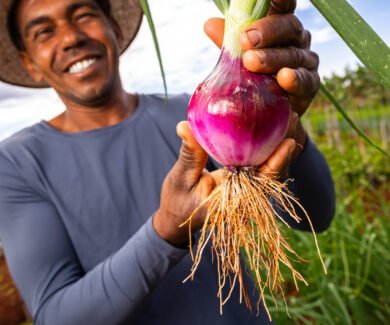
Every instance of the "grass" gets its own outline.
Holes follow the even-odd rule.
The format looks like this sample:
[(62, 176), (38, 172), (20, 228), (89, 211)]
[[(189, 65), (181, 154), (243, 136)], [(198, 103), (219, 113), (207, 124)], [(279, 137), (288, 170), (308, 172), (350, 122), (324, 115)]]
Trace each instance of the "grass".
[[(390, 162), (388, 158), (361, 140), (354, 132), (344, 125), (335, 112), (317, 112), (313, 108), (304, 122), (312, 137), (327, 158), (331, 168), (335, 182), (337, 195), (337, 209), (335, 218), (331, 227), (326, 233), (318, 236), (322, 254), (328, 269), (328, 275), (324, 275), (311, 234), (287, 230), (286, 237), (298, 254), (310, 262), (297, 264), (296, 268), (307, 280), (309, 286), (301, 286), (300, 291), (296, 291), (288, 272), (285, 273), (285, 287), (288, 309), (291, 319), (287, 314), (281, 299), (278, 307), (269, 307), (273, 320), (278, 324), (390, 324), (390, 206)], [(374, 112), (367, 107), (351, 113), (361, 128), (377, 143), (388, 151), (389, 147), (390, 122), (383, 125), (383, 121), (390, 121), (390, 107), (384, 107)], [(271, 302), (273, 297), (267, 296), (267, 300)]]

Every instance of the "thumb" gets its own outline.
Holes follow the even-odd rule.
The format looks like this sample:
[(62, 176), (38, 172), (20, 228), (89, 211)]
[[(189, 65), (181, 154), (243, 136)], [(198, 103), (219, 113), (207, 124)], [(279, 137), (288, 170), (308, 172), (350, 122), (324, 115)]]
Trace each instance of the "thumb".
[(204, 25), (204, 31), (209, 38), (220, 48), (221, 48), (223, 42), (224, 30), (225, 21), (221, 18), (209, 18)]
[(264, 174), (277, 175), (282, 177), (286, 177), (288, 172), (288, 168), (291, 161), (291, 157), (295, 149), (296, 143), (294, 139), (288, 138), (282, 141), (282, 142), (275, 151), (268, 159), (260, 168), (260, 172)]
[(199, 144), (196, 140), (191, 131), (189, 123), (186, 121), (181, 121), (177, 126), (177, 133), (182, 140), (182, 144), (178, 160), (176, 163), (174, 168), (177, 173), (177, 176), (185, 179), (187, 185), (192, 187), (199, 179), (204, 169), (208, 158), (207, 154), (204, 150)]

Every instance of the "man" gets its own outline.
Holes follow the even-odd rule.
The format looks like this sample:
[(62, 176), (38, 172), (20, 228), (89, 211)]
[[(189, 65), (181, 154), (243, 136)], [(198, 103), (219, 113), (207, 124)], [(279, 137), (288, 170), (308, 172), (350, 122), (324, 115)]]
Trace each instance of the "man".
[[(123, 90), (119, 74), (119, 55), (133, 39), (142, 17), (138, 1), (50, 0), (3, 0), (0, 21), (9, 21), (1, 26), (0, 79), (10, 83), (33, 87), (52, 86), (66, 106), (66, 110), (54, 119), (36, 124), (3, 141), (0, 146), (0, 233), (12, 274), (37, 324), (250, 324), (269, 323), (263, 309), (258, 317), (238, 303), (237, 290), (225, 306), (223, 316), (219, 315), (216, 270), (211, 260), (210, 252), (206, 252), (193, 283), (180, 283), (188, 275), (192, 263), (188, 253), (188, 229), (178, 227), (217, 184), (219, 175), (211, 161), (206, 164), (207, 156), (194, 139), (186, 122), (179, 123), (176, 130), (183, 142), (175, 135), (175, 125), (186, 118), (187, 95), (171, 96), (166, 107), (161, 96), (128, 94)], [(289, 93), (292, 106), (297, 113), (292, 120), (289, 135), (264, 165), (263, 172), (288, 172), (295, 181), (291, 188), (312, 217), (317, 232), (326, 229), (333, 215), (334, 205), (333, 183), (325, 160), (306, 136), (298, 117), (303, 114), (318, 89), (318, 58), (310, 50), (310, 36), (292, 14), (296, 2), (291, 0), (273, 1), (268, 17), (251, 25), (241, 37), (241, 45), (246, 51), (244, 61), (248, 68), (256, 72), (275, 73), (281, 86)], [(217, 44), (221, 44), (223, 21), (211, 19), (206, 25), (206, 31)], [(194, 231), (200, 228), (203, 221), (199, 214)], [(307, 229), (307, 224), (302, 223), (293, 227)]]

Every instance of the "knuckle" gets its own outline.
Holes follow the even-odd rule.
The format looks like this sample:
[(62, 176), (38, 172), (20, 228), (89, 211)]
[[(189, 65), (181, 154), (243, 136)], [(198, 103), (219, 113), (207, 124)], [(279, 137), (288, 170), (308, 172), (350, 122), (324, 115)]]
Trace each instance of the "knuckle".
[(312, 65), (313, 68), (316, 69), (319, 67), (320, 60), (319, 56), (316, 52), (312, 51), (310, 51), (309, 54), (309, 56), (313, 64)]
[(266, 175), (270, 174), (274, 174), (275, 172), (276, 171), (272, 168), (274, 167), (269, 165), (271, 165), (270, 162), (266, 161), (261, 167), (260, 172)]
[(216, 184), (216, 183), (212, 176), (210, 175), (204, 175), (201, 180), (200, 188), (201, 192), (201, 201), (202, 201), (208, 197), (211, 191), (215, 188)]
[(313, 72), (315, 73), (312, 73), (312, 77), (313, 83), (312, 81), (313, 93), (315, 94), (319, 91), (320, 85), (320, 77), (318, 73), (317, 72)]
[(182, 145), (181, 149), (180, 150), (180, 156), (181, 161), (185, 163), (191, 161), (193, 157), (192, 158), (192, 154), (188, 147), (186, 145)]
[(180, 154), (179, 158), (184, 164), (189, 166), (200, 164), (202, 163), (202, 157), (201, 153), (195, 152), (197, 151), (193, 151), (186, 145), (182, 145), (181, 149), (180, 150)]
[(302, 38), (300, 44), (301, 47), (304, 48), (309, 49), (311, 45), (311, 34), (308, 30), (304, 30), (302, 34)]
[(290, 26), (295, 34), (299, 36), (300, 37), (302, 36), (304, 29), (303, 25), (299, 19), (294, 15), (290, 15)]
[(276, 13), (277, 11), (277, 13), (282, 11), (283, 10), (282, 6), (279, 2), (275, 1), (271, 1), (270, 8), (271, 9), (273, 9)]
[[(281, 29), (282, 29), (280, 24), (276, 23), (276, 21), (274, 21), (270, 24), (269, 29), (268, 38), (268, 42), (273, 39), (277, 39), (280, 37), (278, 37), (281, 33)], [(264, 37), (265, 39), (266, 35), (264, 32)]]
[(308, 106), (305, 99), (302, 99), (302, 97), (298, 95), (292, 97), (290, 101), (296, 113), (297, 111), (298, 116), (302, 116)]
[(296, 0), (287, 1), (283, 0), (275, 0), (270, 2), (270, 8), (269, 12), (273, 14), (282, 14), (294, 12), (294, 11), (296, 7)]
[(163, 186), (163, 190), (167, 191), (170, 193), (173, 191), (184, 191), (185, 189), (185, 185), (182, 180), (176, 177), (171, 173), (166, 176)]
[(302, 51), (299, 49), (295, 47), (289, 47), (289, 53), (290, 59), (292, 63), (292, 66), (293, 68), (298, 67), (301, 65), (303, 57)]
[(297, 72), (298, 77), (299, 75), (300, 85), (300, 89), (298, 92), (301, 98), (301, 99), (305, 100), (307, 97), (311, 97), (311, 95), (313, 87), (313, 81), (312, 76), (310, 72), (304, 68), (299, 68)]
[(252, 62), (252, 66), (256, 68), (254, 70), (259, 72), (266, 73), (274, 73), (276, 69), (277, 71), (279, 68), (279, 62), (282, 62), (281, 52), (277, 49), (271, 48), (270, 48), (256, 52), (258, 58), (257, 60)]
[(296, 126), (297, 125), (299, 120), (299, 116), (297, 112), (292, 112), (291, 117), (291, 123), (295, 128)]
[(314, 97), (318, 91), (319, 90), (320, 82), (320, 78), (318, 73), (313, 71), (309, 71), (305, 69), (300, 69), (300, 73), (302, 78), (302, 89), (301, 91), (303, 104), (301, 105), (305, 106), (307, 101), (308, 101), (308, 105)]
[(296, 8), (297, 4), (297, 0), (292, 0), (289, 2), (288, 11), (289, 12), (294, 12)]
[(189, 183), (193, 184), (193, 179), (199, 170), (203, 168), (203, 157), (192, 152), (184, 147), (181, 148), (178, 160), (175, 165), (174, 172), (171, 176), (171, 178), (175, 178), (172, 183), (176, 182), (176, 178), (183, 181), (180, 181), (186, 188)]
[(297, 98), (295, 105), (296, 108), (299, 115), (300, 116), (302, 116), (310, 105), (312, 101), (313, 98), (311, 96), (309, 97), (306, 96), (304, 97)]
[(264, 60), (263, 63), (265, 66), (269, 66), (274, 64), (275, 61), (278, 62), (280, 56), (277, 50), (272, 48), (265, 51), (264, 52), (268, 53), (264, 56)]

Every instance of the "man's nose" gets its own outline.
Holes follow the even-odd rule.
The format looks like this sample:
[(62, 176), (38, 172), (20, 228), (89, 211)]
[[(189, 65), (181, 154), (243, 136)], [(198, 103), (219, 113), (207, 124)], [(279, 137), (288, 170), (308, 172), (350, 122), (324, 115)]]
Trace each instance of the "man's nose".
[(70, 23), (64, 23), (60, 28), (60, 37), (62, 50), (65, 51), (65, 52), (75, 48), (80, 47), (86, 42), (86, 36), (84, 32), (72, 24)]

